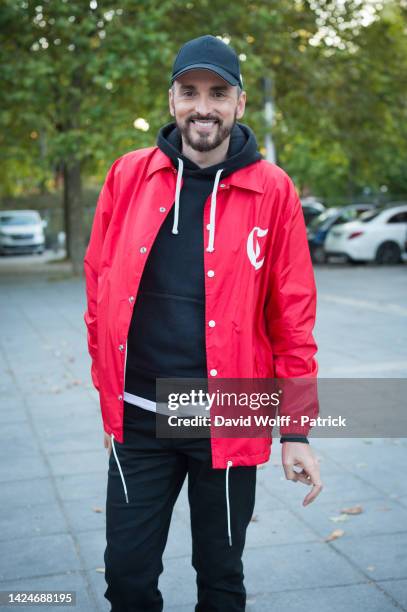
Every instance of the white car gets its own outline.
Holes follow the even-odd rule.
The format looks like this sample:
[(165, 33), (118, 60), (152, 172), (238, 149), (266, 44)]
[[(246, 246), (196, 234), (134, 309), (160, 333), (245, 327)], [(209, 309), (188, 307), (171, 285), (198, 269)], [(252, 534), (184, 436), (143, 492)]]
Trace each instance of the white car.
[(326, 237), (325, 246), (326, 256), (346, 256), (349, 262), (361, 262), (374, 261), (380, 264), (391, 264), (398, 263), (405, 258), (407, 235), (407, 203), (396, 204), (389, 205), (363, 213), (358, 220), (339, 225), (333, 226)]
[(45, 241), (44, 229), (46, 222), (42, 220), (39, 213), (34, 210), (13, 210), (9, 211), (0, 211), (0, 254), (15, 253), (44, 253)]

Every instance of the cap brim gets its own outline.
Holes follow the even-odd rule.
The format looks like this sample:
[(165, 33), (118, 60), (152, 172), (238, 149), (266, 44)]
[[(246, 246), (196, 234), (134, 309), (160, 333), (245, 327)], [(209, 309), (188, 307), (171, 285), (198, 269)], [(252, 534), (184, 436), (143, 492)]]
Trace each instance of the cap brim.
[(196, 70), (201, 69), (210, 71), (215, 73), (232, 86), (241, 85), (238, 79), (218, 66), (210, 64), (194, 64), (182, 69), (173, 75), (171, 79), (171, 84), (175, 80), (180, 76), (192, 70)]

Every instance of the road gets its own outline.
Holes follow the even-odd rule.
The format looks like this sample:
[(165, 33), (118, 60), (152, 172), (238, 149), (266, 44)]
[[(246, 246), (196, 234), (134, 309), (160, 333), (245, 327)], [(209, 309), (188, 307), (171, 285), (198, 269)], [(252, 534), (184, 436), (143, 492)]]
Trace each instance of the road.
[[(67, 264), (49, 263), (50, 254), (41, 257), (0, 258), (0, 374), (0, 481), (1, 485), (0, 532), (2, 554), (0, 560), (0, 590), (76, 590), (78, 612), (107, 611), (103, 570), (104, 520), (107, 456), (102, 443), (102, 428), (97, 395), (90, 383), (84, 322), (84, 280), (70, 276)], [(299, 612), (309, 608), (318, 612), (343, 612), (407, 610), (407, 481), (404, 472), (407, 456), (406, 438), (328, 439), (315, 438), (313, 445), (320, 460), (324, 489), (317, 501), (306, 509), (300, 505), (306, 490), (300, 483), (287, 482), (283, 476), (277, 439), (269, 464), (259, 467), (256, 509), (248, 534), (244, 561), (249, 612)], [(318, 290), (318, 320), (316, 329), (321, 377), (368, 378), (407, 377), (407, 287), (405, 266), (386, 267), (333, 265), (315, 268)], [(160, 580), (166, 612), (192, 612), (195, 599), (195, 577), (190, 562), (190, 542), (187, 500), (185, 487), (176, 505), (165, 557), (165, 570)], [(362, 513), (350, 516), (341, 510), (361, 505)], [(336, 540), (324, 541), (337, 528), (344, 532)]]

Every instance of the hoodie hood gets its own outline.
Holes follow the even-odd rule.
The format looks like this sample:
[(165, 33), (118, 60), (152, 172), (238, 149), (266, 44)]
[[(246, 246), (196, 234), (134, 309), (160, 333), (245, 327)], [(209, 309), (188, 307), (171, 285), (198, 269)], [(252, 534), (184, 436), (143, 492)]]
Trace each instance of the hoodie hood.
[(170, 158), (177, 169), (177, 176), (175, 192), (174, 215), (172, 234), (178, 234), (178, 229), (180, 209), (180, 196), (184, 176), (192, 180), (200, 178), (213, 182), (210, 210), (210, 222), (208, 226), (209, 234), (207, 252), (213, 252), (214, 248), (216, 217), (217, 193), (220, 180), (237, 170), (257, 161), (261, 158), (253, 132), (246, 125), (236, 123), (232, 130), (227, 156), (223, 162), (206, 168), (201, 168), (191, 160), (182, 154), (182, 141), (180, 132), (174, 122), (161, 128), (158, 137), (158, 146), (162, 152)]
[(222, 168), (222, 177), (225, 177), (237, 170), (263, 158), (260, 154), (255, 136), (252, 130), (244, 124), (236, 123), (231, 132), (230, 141), (226, 159), (222, 162), (218, 164), (204, 168), (200, 168), (197, 164), (182, 154), (182, 141), (181, 134), (175, 123), (170, 123), (160, 129), (157, 140), (157, 144), (161, 151), (170, 158), (176, 168), (179, 168), (179, 159), (183, 161), (184, 174), (188, 175), (215, 176), (218, 171)]

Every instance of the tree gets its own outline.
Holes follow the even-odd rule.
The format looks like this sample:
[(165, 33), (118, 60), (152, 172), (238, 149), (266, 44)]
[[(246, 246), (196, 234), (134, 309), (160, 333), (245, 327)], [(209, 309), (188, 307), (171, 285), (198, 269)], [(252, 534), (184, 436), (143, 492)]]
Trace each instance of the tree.
[[(326, 0), (236, 0), (233, 4), (218, 0), (89, 0), (89, 4), (78, 0), (49, 1), (4, 0), (0, 18), (0, 56), (4, 86), (3, 105), (0, 120), (3, 161), (0, 170), (0, 183), (3, 193), (23, 191), (33, 180), (45, 190), (53, 173), (63, 173), (65, 218), (69, 255), (77, 272), (81, 270), (86, 238), (81, 190), (84, 175), (104, 178), (109, 163), (129, 150), (154, 144), (156, 132), (170, 117), (167, 110), (167, 92), (172, 62), (179, 46), (189, 39), (209, 32), (232, 44), (240, 56), (248, 102), (245, 120), (253, 127), (261, 144), (264, 132), (262, 76), (273, 78), (276, 112), (274, 131), (279, 162), (295, 179), (299, 187), (307, 187), (323, 196), (356, 195), (367, 185), (376, 189), (385, 183), (389, 189), (406, 190), (406, 55), (406, 7), (399, 3), (350, 0), (341, 4)], [(17, 173), (20, 183), (14, 188)]]
[[(62, 169), (64, 180), (64, 203), (68, 253), (75, 272), (81, 272), (85, 245), (81, 189), (83, 172), (94, 170), (99, 160), (113, 159), (119, 147), (124, 151), (146, 143), (140, 131), (136, 142), (133, 124), (137, 112), (146, 115), (152, 96), (138, 96), (139, 91), (147, 90), (149, 66), (161, 61), (167, 37), (159, 31), (160, 2), (122, 2), (98, 3), (94, 0), (87, 7), (81, 2), (20, 2), (7, 0), (1, 14), (0, 31), (2, 75), (5, 83), (5, 109), (1, 116), (5, 134), (2, 144), (25, 157), (33, 147), (26, 134), (39, 134), (46, 143), (46, 159), (45, 166)], [(153, 8), (157, 20), (148, 19), (148, 8)]]

